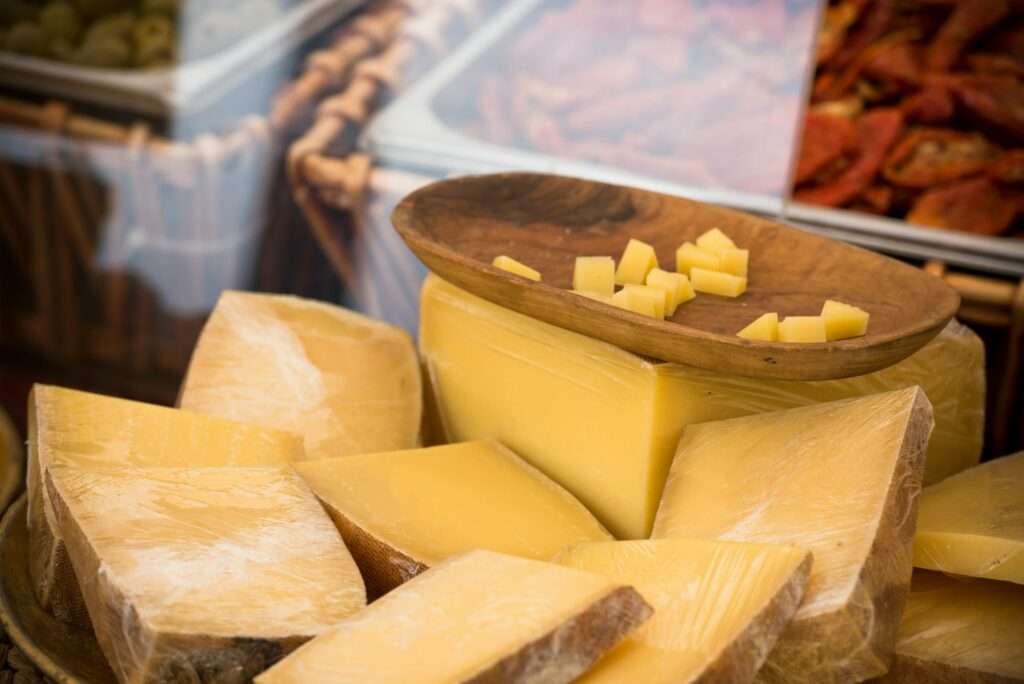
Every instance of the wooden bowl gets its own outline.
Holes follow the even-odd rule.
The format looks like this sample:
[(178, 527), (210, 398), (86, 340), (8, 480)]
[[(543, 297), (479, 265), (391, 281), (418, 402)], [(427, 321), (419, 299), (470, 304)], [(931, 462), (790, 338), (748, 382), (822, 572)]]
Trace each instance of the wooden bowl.
[(4, 511), (14, 498), (21, 485), (24, 471), (24, 457), (21, 439), (6, 413), (0, 408), (0, 514)]

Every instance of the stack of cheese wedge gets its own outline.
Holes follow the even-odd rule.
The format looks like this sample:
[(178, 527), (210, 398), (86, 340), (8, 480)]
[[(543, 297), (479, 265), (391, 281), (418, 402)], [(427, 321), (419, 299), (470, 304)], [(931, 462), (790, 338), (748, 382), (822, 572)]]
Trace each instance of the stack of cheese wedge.
[[(496, 306), (430, 275), (423, 286), (419, 353), (403, 331), (337, 307), (290, 297), (226, 292), (203, 330), (175, 409), (39, 385), (30, 396), (29, 518), (32, 574), (39, 603), (61, 619), (92, 627), (116, 677), (123, 682), (255, 682), (262, 684), (377, 682), (852, 682), (940, 666), (940, 648), (921, 647), (917, 634), (985, 603), (954, 586), (928, 599), (916, 584), (907, 605), (913, 561), (943, 571), (1020, 580), (1021, 568), (1006, 560), (1020, 536), (997, 545), (957, 528), (964, 510), (944, 488), (985, 468), (943, 480), (978, 463), (983, 420), (984, 372), (980, 340), (956, 322), (905, 362), (866, 376), (822, 382), (758, 381), (651, 360)], [(1021, 638), (1009, 636), (983, 662), (1009, 661)], [(919, 503), (930, 532), (914, 539)], [(1017, 504), (987, 512), (1010, 521)], [(979, 660), (948, 666), (988, 672)], [(938, 483), (921, 498), (922, 483)]]

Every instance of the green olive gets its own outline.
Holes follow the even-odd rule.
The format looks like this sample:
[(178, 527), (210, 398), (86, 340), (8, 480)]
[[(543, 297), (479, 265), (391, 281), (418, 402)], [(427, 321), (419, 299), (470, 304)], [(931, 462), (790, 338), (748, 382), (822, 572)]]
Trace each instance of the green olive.
[(86, 38), (78, 52), (78, 63), (89, 66), (107, 68), (125, 67), (130, 64), (132, 53), (129, 41), (122, 37), (114, 35), (102, 35)]
[(41, 56), (47, 52), (47, 41), (42, 29), (38, 24), (23, 21), (17, 23), (10, 28), (5, 38), (4, 47), (9, 51), (28, 55)]
[(46, 36), (52, 41), (59, 38), (73, 43), (78, 40), (82, 32), (82, 20), (76, 8), (67, 1), (49, 1), (39, 14), (39, 22)]

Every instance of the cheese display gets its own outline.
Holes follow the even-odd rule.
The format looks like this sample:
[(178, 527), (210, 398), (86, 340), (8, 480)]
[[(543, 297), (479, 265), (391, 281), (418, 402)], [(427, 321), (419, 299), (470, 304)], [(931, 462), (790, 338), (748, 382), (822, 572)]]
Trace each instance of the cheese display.
[(1024, 584), (1024, 451), (1013, 455), (995, 459), (962, 472), (925, 489), (921, 496), (917, 533), (914, 540), (914, 562), (916, 566), (947, 573), (1000, 580)]
[(502, 255), (495, 258), (492, 263), (496, 267), (509, 272), (534, 281), (541, 281), (541, 275), (538, 271), (508, 256)]
[(578, 292), (585, 292), (609, 297), (613, 295), (615, 286), (615, 263), (611, 257), (594, 256), (590, 257), (577, 257), (575, 261), (573, 279), (573, 289)]
[(563, 547), (583, 541), (610, 539), (608, 532), (573, 496), (499, 443), (482, 441), (403, 451), (295, 463), (295, 468), (322, 501), (354, 555), (373, 599), (451, 556), (477, 548), (548, 561)]
[(768, 341), (777, 341), (779, 333), (778, 328), (779, 321), (777, 313), (772, 312), (763, 314), (739, 331), (736, 335), (742, 338), (751, 340)]
[(82, 588), (96, 638), (118, 680), (124, 683), (183, 681), (247, 681), (288, 652), (365, 607), (365, 591), (357, 569), (342, 540), (308, 488), (288, 466), (239, 468), (89, 467), (50, 464), (45, 477), (57, 528), (65, 542), (76, 574), (83, 579)]
[(715, 271), (720, 270), (721, 263), (718, 255), (704, 250), (690, 242), (685, 242), (676, 250), (676, 270), (680, 273), (690, 275), (693, 268), (701, 268), (706, 270)]
[(222, 294), (197, 343), (180, 395), (181, 408), (293, 432), (303, 437), (309, 458), (317, 458), (417, 447), (422, 413), (422, 387), (418, 358), (409, 336), (401, 329), (336, 306), (295, 297), (227, 291)]
[(825, 320), (820, 316), (788, 316), (778, 323), (778, 338), (779, 342), (800, 343), (806, 343), (827, 342)]
[(719, 271), (712, 271), (697, 267), (693, 267), (690, 272), (690, 278), (694, 291), (728, 297), (737, 297), (746, 291), (747, 283), (746, 278)]
[(606, 656), (582, 678), (582, 682), (674, 684), (681, 682), (718, 681), (740, 684), (751, 681), (801, 602), (811, 565), (810, 553), (789, 546), (696, 540), (647, 540), (585, 543), (566, 550), (555, 560), (566, 566), (603, 575), (612, 580), (635, 587), (654, 609), (654, 616)]
[(666, 315), (670, 316), (674, 314), (678, 306), (696, 297), (695, 292), (687, 276), (683, 274), (665, 271), (660, 269), (654, 269), (648, 274), (646, 282), (648, 286), (666, 291)]
[(651, 609), (633, 588), (623, 586), (603, 577), (549, 563), (512, 557), (487, 551), (474, 551), (451, 559), (408, 582), (332, 630), (311, 641), (256, 679), (257, 684), (381, 684), (491, 682), (561, 684), (571, 682), (651, 615)]
[(46, 471), (55, 465), (72, 464), (84, 469), (102, 469), (114, 465), (203, 466), (246, 466), (283, 464), (304, 458), (301, 440), (294, 435), (210, 416), (45, 385), (34, 386), (28, 404), (29, 451), (28, 458), (28, 492), (29, 568), (39, 605), (62, 620), (88, 625), (81, 594), (61, 535), (55, 524), (54, 513), (44, 484)]
[(911, 577), (913, 536), (927, 441), (932, 427), (932, 410), (923, 392), (915, 387), (865, 397), (690, 426), (682, 434), (652, 531), (652, 538), (702, 538), (788, 544), (811, 550), (814, 560), (806, 597), (758, 676), (764, 682), (824, 682), (859, 681), (884, 674)]
[(870, 316), (868, 312), (854, 306), (833, 300), (826, 300), (821, 311), (821, 317), (824, 321), (826, 330), (826, 336), (829, 341), (837, 340), (860, 336), (866, 333)]
[(630, 239), (619, 261), (615, 275), (615, 283), (619, 285), (634, 284), (643, 285), (648, 273), (653, 269), (658, 267), (658, 262), (654, 249), (651, 245), (635, 239)]
[(900, 628), (894, 657), (888, 674), (878, 681), (882, 684), (954, 683), (1005, 684), (1024, 682), (1024, 587), (1008, 583), (948, 577), (938, 573), (916, 570)]

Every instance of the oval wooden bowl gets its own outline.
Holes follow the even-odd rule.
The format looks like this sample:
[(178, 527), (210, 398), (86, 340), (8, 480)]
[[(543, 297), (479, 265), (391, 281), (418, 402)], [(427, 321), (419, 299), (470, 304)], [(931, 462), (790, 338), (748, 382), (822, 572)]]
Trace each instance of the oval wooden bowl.
[(14, 498), (22, 483), (24, 458), (22, 444), (18, 434), (6, 413), (0, 408), (0, 514), (4, 511)]
[[(943, 329), (959, 308), (959, 295), (939, 279), (899, 261), (758, 217), (673, 196), (592, 181), (533, 173), (511, 173), (456, 178), (435, 183), (409, 194), (396, 208), (391, 219), (403, 239), (428, 268), (447, 280), (483, 298), (544, 321), (603, 340), (648, 357), (753, 377), (816, 380), (860, 375), (892, 365), (920, 348)], [(749, 291), (735, 299), (703, 294), (680, 306), (671, 320), (659, 321), (569, 292), (576, 256), (613, 256), (617, 261), (630, 237), (653, 244), (662, 268), (674, 271), (676, 247), (717, 226), (743, 248), (750, 249)], [(828, 298), (859, 306), (872, 314), (867, 336), (828, 343), (800, 344), (747, 341), (735, 333), (763, 313), (774, 311), (781, 315), (817, 315)], [(505, 254), (541, 272), (544, 281), (536, 283), (491, 266), (492, 259)]]

